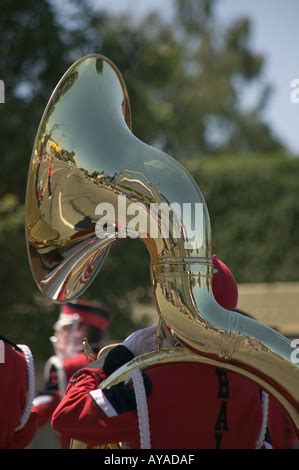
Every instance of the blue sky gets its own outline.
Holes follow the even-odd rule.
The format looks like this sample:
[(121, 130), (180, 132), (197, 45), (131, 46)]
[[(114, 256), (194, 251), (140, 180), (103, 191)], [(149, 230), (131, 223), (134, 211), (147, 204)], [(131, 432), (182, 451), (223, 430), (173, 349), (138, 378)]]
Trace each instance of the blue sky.
[[(271, 83), (274, 89), (265, 116), (266, 120), (270, 122), (276, 134), (282, 138), (291, 151), (299, 155), (299, 134), (298, 130), (299, 118), (299, 103), (295, 104), (291, 103), (290, 96), (292, 90), (289, 85), (292, 79), (299, 78), (299, 0), (219, 0), (218, 12), (219, 20), (225, 24), (241, 16), (249, 16), (253, 22), (252, 47), (266, 56), (266, 61), (264, 77), (265, 81)], [(171, 18), (173, 0), (112, 0), (105, 2), (94, 0), (95, 4), (114, 12), (127, 11), (139, 17), (145, 14), (150, 10), (156, 10), (166, 19)], [(243, 98), (250, 103), (250, 91), (248, 96)]]

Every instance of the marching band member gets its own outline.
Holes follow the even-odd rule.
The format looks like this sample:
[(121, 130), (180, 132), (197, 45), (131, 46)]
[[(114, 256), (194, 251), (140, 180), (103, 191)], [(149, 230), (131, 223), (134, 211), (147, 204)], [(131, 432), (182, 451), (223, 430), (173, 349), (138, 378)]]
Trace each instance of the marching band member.
[[(131, 380), (104, 390), (99, 389), (101, 382), (122, 365), (134, 358), (157, 348), (157, 334), (156, 327), (149, 327), (131, 334), (121, 345), (111, 350), (104, 359), (100, 359), (80, 370), (72, 377), (65, 397), (54, 412), (52, 424), (54, 428), (69, 438), (74, 438), (91, 446), (122, 442), (133, 448), (272, 448), (270, 429), (273, 433), (275, 448), (292, 447), (295, 442), (295, 433), (291, 431), (287, 440), (284, 432), (278, 429), (282, 422), (282, 414), (274, 410), (278, 405), (276, 401), (250, 380), (231, 371), (202, 364), (183, 363), (155, 365), (142, 374), (146, 397), (143, 411), (138, 408), (135, 386)], [(214, 256), (213, 263), (218, 272), (213, 277), (212, 287), (215, 298), (220, 305), (228, 309), (236, 309), (238, 295), (237, 286), (233, 275), (224, 263)], [(163, 347), (177, 347), (177, 342), (168, 330), (164, 329)]]
[[(50, 421), (52, 417), (53, 412), (63, 397), (69, 380), (74, 373), (81, 368), (87, 365), (93, 359), (87, 357), (83, 351), (83, 341), (86, 338), (94, 353), (94, 358), (101, 347), (101, 343), (104, 335), (109, 325), (110, 317), (108, 312), (100, 303), (83, 300), (76, 300), (63, 305), (61, 311), (58, 321), (54, 325), (55, 335), (50, 338), (56, 354), (47, 361), (44, 368), (44, 384), (38, 395), (33, 401), (34, 409), (38, 416), (38, 425), (41, 426)], [(69, 444), (68, 440), (61, 438), (61, 447), (68, 448)]]
[(17, 448), (24, 448), (30, 443), (37, 429), (37, 415), (31, 409), (34, 396), (34, 365), (32, 356), (29, 348), (24, 345), (17, 345), (0, 336), (1, 344), (0, 377), (1, 388), (0, 419), (0, 449)]
[[(72, 377), (66, 395), (54, 413), (52, 423), (54, 428), (69, 438), (74, 438), (90, 445), (105, 445), (109, 443), (124, 442), (132, 448), (218, 448), (252, 448), (265, 446), (267, 424), (263, 418), (267, 413), (267, 400), (261, 401), (259, 387), (249, 380), (231, 371), (202, 364), (186, 363), (155, 365), (143, 372), (144, 388), (147, 397), (143, 412), (144, 421), (140, 420), (138, 406), (132, 381), (122, 383), (105, 390), (98, 388), (101, 382), (119, 367), (140, 354), (156, 349), (156, 326), (135, 332), (127, 338), (122, 345), (116, 347), (109, 352), (104, 361), (100, 359), (79, 371)], [(235, 279), (224, 263), (214, 256), (213, 261), (214, 266), (218, 271), (213, 277), (212, 287), (215, 298), (223, 307), (232, 309), (236, 307), (238, 294)], [(176, 347), (176, 340), (166, 328), (164, 334), (164, 347)]]
[(282, 449), (294, 449), (296, 445), (297, 441), (297, 437), (293, 426), (292, 425), (290, 420), (281, 406), (274, 398), (270, 397), (269, 402), (269, 429), (273, 446), (273, 448)]
[[(296, 447), (297, 437), (294, 429), (289, 418), (288, 417), (277, 400), (270, 396), (269, 397), (268, 422), (269, 438), (270, 436), (271, 440), (274, 449), (292, 449)], [(242, 310), (238, 309), (234, 309), (234, 311), (240, 314), (253, 318), (252, 316)], [(277, 330), (277, 327), (272, 326), (272, 328)]]

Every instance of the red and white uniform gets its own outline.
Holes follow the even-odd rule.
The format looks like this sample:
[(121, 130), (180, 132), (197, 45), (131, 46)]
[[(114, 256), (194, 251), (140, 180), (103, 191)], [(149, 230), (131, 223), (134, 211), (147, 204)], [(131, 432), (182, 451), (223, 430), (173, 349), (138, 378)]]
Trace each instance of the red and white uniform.
[[(0, 381), (1, 385), (0, 394), (0, 449), (25, 448), (31, 441), (37, 429), (37, 417), (35, 413), (30, 411), (31, 405), (28, 390), (29, 381), (28, 376), (28, 367), (24, 353), (15, 345), (4, 338), (0, 337), (4, 344), (4, 362), (0, 362)], [(25, 409), (29, 407), (29, 411), (27, 414)]]
[[(121, 346), (117, 346), (109, 352), (103, 365), (101, 360), (92, 363), (75, 374), (71, 379), (65, 396), (54, 412), (52, 422), (54, 428), (69, 439), (74, 438), (92, 446), (123, 442), (133, 448), (139, 448), (142, 437), (142, 430), (150, 428), (151, 449), (168, 448), (250, 448), (271, 447), (270, 435), (273, 431), (275, 448), (291, 447), (295, 439), (293, 431), (286, 439), (285, 428), (278, 429), (286, 418), (282, 412), (278, 413), (275, 400), (260, 390), (256, 384), (240, 375), (224, 369), (202, 364), (186, 363), (158, 364), (147, 369), (143, 374), (144, 389), (142, 403), (136, 404), (135, 385), (132, 380), (112, 387), (108, 391), (99, 388), (102, 381), (122, 365), (139, 355), (156, 349), (156, 330), (154, 326), (133, 333)], [(232, 274), (225, 264), (213, 255), (213, 264), (217, 271), (213, 278), (212, 286), (214, 295), (218, 303), (228, 309), (236, 308), (238, 296), (237, 284)], [(139, 418), (144, 415), (144, 408), (138, 417), (138, 413), (144, 404), (148, 411), (148, 421), (145, 426), (140, 425)], [(165, 339), (170, 343), (165, 347), (176, 347), (174, 337), (165, 329)], [(148, 442), (148, 432), (143, 442)], [(269, 411), (269, 420), (266, 419)]]
[[(55, 335), (50, 339), (53, 343), (56, 354), (46, 362), (44, 370), (44, 385), (37, 397), (33, 400), (34, 410), (38, 416), (38, 425), (42, 426), (51, 420), (53, 412), (63, 397), (69, 380), (75, 372), (85, 366), (91, 361), (81, 350), (84, 337), (89, 335), (86, 328), (93, 328), (96, 332), (96, 344), (93, 344), (95, 351), (100, 347), (100, 337), (107, 328), (109, 324), (109, 313), (100, 303), (83, 300), (74, 300), (63, 305), (58, 320), (54, 325)], [(69, 443), (67, 439), (61, 439), (61, 445), (65, 448), (69, 448)]]
[(296, 447), (297, 437), (293, 426), (290, 420), (285, 413), (278, 401), (270, 397), (269, 414), (269, 429), (273, 446), (273, 448), (282, 449), (292, 449)]
[[(156, 365), (146, 370), (145, 379), (152, 448), (255, 448), (261, 430), (263, 413), (259, 387), (249, 380), (231, 371), (202, 364), (176, 363), (177, 364)], [(97, 367), (97, 362), (76, 373), (71, 380), (65, 397), (54, 412), (52, 424), (54, 428), (68, 438), (74, 438), (91, 445), (104, 445), (109, 443), (124, 442), (133, 448), (139, 448), (139, 428), (134, 391), (131, 383), (117, 385), (108, 390), (100, 390), (99, 385), (115, 367), (128, 360), (131, 356), (123, 345), (113, 351), (114, 359), (108, 356), (102, 369)]]
[[(85, 353), (79, 353), (79, 354), (62, 359), (56, 356), (51, 357), (46, 363), (44, 371), (44, 385), (37, 396), (33, 401), (33, 411), (37, 414), (38, 420), (38, 428), (51, 421), (53, 412), (60, 402), (64, 395), (68, 383), (73, 374), (80, 369), (88, 364), (90, 360), (86, 358)], [(63, 448), (69, 448), (69, 440), (61, 438), (61, 444)]]

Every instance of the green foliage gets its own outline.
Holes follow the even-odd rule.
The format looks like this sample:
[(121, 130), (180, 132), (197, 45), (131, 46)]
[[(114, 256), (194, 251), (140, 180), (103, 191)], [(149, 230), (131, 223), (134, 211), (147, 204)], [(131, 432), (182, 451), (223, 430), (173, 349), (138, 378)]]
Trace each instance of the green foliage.
[(252, 24), (248, 18), (239, 18), (227, 27), (222, 26), (217, 17), (215, 9), (217, 0), (176, 0), (179, 38), (184, 44), (183, 59), (177, 72), (180, 85), (179, 89), (174, 82), (170, 84), (169, 99), (174, 105), (174, 111), (171, 117), (171, 132), (167, 132), (168, 139), (167, 148), (178, 157), (194, 155), (200, 151), (204, 154), (227, 152), (240, 153), (277, 151), (281, 148), (281, 144), (267, 123), (262, 120), (262, 113), (270, 96), (271, 86), (259, 84), (256, 102), (248, 110), (242, 107), (242, 97), (246, 96), (253, 82), (257, 84), (262, 75), (265, 58), (251, 49)]
[[(154, 13), (137, 22), (127, 15), (115, 16), (94, 8), (95, 1), (69, 0), (65, 2), (41, 0), (2, 0), (0, 31), (0, 78), (5, 81), (6, 103), (0, 106), (0, 131), (1, 153), (0, 192), (1, 308), (0, 331), (14, 340), (29, 343), (37, 357), (49, 355), (51, 327), (60, 309), (39, 296), (33, 281), (27, 259), (24, 232), (24, 205), (27, 171), (34, 138), (42, 113), (54, 87), (69, 65), (81, 55), (96, 52), (109, 56), (123, 73), (128, 89), (132, 107), (134, 133), (143, 140), (167, 151), (190, 166), (193, 174), (206, 195), (211, 215), (215, 250), (231, 265), (239, 281), (299, 280), (297, 248), (298, 237), (297, 190), (296, 178), (297, 161), (282, 157), (272, 158), (264, 156), (282, 146), (262, 117), (270, 87), (262, 85), (263, 57), (251, 49), (251, 22), (244, 17), (223, 29), (215, 14), (216, 0), (179, 0), (175, 1), (177, 16), (172, 24), (165, 23)], [(150, 302), (148, 256), (142, 242), (125, 240), (113, 247), (110, 257), (96, 281), (86, 293), (86, 297), (102, 299), (114, 312), (111, 337), (121, 338), (134, 327), (129, 315), (134, 302)], [(253, 81), (260, 91), (259, 98), (251, 109), (243, 110), (241, 98)], [(259, 157), (227, 158), (219, 156), (224, 153), (258, 153)], [(190, 155), (209, 154), (208, 158), (190, 160)], [(73, 162), (74, 156), (70, 154), (62, 157)]]
[(206, 198), (211, 218), (213, 247), (215, 252), (228, 263), (239, 282), (262, 282), (299, 281), (299, 216), (299, 187), (298, 183), (299, 165), (299, 159), (276, 155), (267, 159), (262, 156), (250, 157), (224, 157), (217, 159), (204, 158), (191, 161), (188, 166)]

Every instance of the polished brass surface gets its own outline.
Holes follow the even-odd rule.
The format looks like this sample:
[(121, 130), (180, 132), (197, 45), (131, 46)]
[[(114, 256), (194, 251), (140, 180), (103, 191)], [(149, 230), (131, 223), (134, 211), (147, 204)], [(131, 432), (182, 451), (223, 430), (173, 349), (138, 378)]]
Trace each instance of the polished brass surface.
[[(219, 360), (199, 355), (185, 348), (176, 348), (172, 349), (163, 349), (159, 351), (154, 351), (134, 359), (120, 368), (108, 377), (100, 386), (104, 389), (109, 388), (128, 379), (134, 368), (138, 368), (142, 370), (158, 365), (173, 363), (189, 362), (194, 363), (211, 365), (217, 367), (223, 367), (237, 373), (240, 373), (239, 367), (233, 364), (229, 363), (224, 364)], [(260, 385), (262, 389), (267, 389), (277, 400), (281, 402), (289, 415), (294, 417), (295, 424), (299, 429), (299, 414), (296, 409), (280, 392), (270, 385), (261, 377), (257, 377), (249, 371), (245, 369), (242, 375), (254, 381)]]
[[(292, 347), (286, 337), (254, 320), (221, 308), (213, 297), (211, 283), (213, 277), (210, 221), (207, 207), (203, 196), (193, 179), (181, 165), (168, 155), (140, 141), (130, 131), (130, 107), (125, 85), (119, 72), (109, 60), (98, 55), (81, 58), (66, 73), (57, 86), (47, 106), (36, 136), (29, 171), (27, 193), (27, 244), (32, 273), (40, 290), (51, 300), (61, 302), (80, 296), (93, 279), (103, 264), (110, 246), (120, 238), (125, 228), (121, 220), (112, 220), (103, 239), (96, 237), (95, 225), (99, 218), (96, 214), (96, 205), (101, 202), (110, 202), (117, 211), (118, 196), (126, 196), (128, 203), (142, 203), (142, 217), (148, 222), (153, 219), (149, 204), (165, 202), (169, 207), (172, 203), (201, 203), (203, 207), (203, 238), (197, 233), (191, 242), (193, 221), (180, 227), (182, 238), (162, 237), (163, 227), (159, 217), (159, 232), (155, 238), (150, 238), (147, 232), (139, 234), (149, 251), (152, 286), (158, 314), (180, 342), (201, 357), (199, 362), (210, 361), (250, 377), (271, 393), (276, 394), (298, 428), (299, 396), (299, 365), (291, 362)], [(178, 225), (179, 217), (175, 212), (172, 223)], [(116, 223), (118, 231), (113, 231)]]
[[(154, 366), (172, 363), (173, 364), (185, 362), (199, 364), (204, 364), (216, 367), (223, 367), (236, 373), (240, 373), (240, 368), (234, 364), (228, 363), (224, 364), (218, 360), (196, 354), (185, 348), (175, 348), (173, 349), (163, 349), (159, 351), (154, 351), (134, 359), (117, 370), (101, 383), (101, 388), (108, 389), (128, 379), (135, 368), (143, 370)], [(261, 377), (258, 377), (245, 369), (242, 373), (245, 377), (254, 381), (259, 384), (262, 389), (267, 389), (269, 393), (277, 399), (282, 404), (289, 416), (293, 417), (295, 426), (299, 429), (299, 414), (296, 409), (276, 388), (272, 386)], [(73, 439), (71, 444), (71, 448), (78, 449), (88, 449), (87, 445), (80, 441)], [(122, 448), (121, 442), (102, 447), (103, 448)]]
[(95, 358), (96, 360), (96, 356), (91, 347), (89, 343), (88, 342), (87, 338), (84, 338), (83, 343), (83, 351), (87, 359), (92, 360), (92, 362)]

